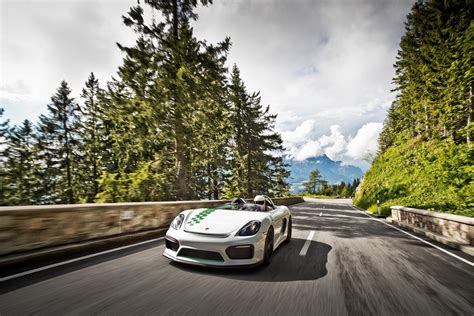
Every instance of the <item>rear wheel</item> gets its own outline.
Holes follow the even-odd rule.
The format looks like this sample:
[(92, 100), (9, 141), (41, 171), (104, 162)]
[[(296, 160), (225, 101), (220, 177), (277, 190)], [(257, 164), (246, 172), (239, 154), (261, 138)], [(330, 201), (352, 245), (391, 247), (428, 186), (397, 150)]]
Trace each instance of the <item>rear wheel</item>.
[(271, 226), (267, 232), (267, 234), (265, 242), (264, 257), (263, 261), (264, 265), (268, 265), (270, 264), (272, 260), (273, 250), (273, 244), (274, 234), (273, 229)]
[(292, 221), (291, 216), (288, 221), (287, 234), (287, 238), (286, 236), (285, 242), (288, 243), (291, 241), (292, 235)]

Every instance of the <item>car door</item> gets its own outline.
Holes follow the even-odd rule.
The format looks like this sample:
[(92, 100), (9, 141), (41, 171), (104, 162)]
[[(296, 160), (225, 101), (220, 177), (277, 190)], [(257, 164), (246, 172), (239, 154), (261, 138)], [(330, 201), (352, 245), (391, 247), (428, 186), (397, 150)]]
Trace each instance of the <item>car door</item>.
[(272, 217), (273, 224), (274, 230), (274, 237), (275, 245), (277, 242), (282, 236), (284, 231), (282, 230), (286, 227), (283, 227), (284, 221), (284, 217), (285, 213), (283, 208), (274, 205), (271, 199), (266, 199), (267, 206), (271, 207), (270, 213)]

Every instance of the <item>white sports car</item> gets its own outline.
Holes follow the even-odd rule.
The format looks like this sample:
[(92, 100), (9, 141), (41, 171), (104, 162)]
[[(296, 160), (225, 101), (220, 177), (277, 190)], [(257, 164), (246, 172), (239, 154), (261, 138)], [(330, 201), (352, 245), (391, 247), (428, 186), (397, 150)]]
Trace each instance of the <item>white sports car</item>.
[(276, 206), (269, 197), (260, 195), (255, 198), (254, 203), (248, 203), (240, 198), (236, 198), (231, 202), (215, 208), (185, 210), (175, 218), (166, 234), (164, 256), (174, 261), (196, 265), (213, 266), (233, 266), (256, 265), (262, 263), (268, 265), (271, 261), (273, 251), (281, 244), (291, 240), (292, 228), (291, 214), (287, 206)]

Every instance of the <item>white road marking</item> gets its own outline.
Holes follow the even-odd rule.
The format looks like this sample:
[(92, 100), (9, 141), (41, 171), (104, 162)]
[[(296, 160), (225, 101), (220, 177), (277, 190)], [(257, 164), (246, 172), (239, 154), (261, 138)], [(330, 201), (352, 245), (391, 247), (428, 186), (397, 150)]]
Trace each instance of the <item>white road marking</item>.
[(318, 215), (321, 217), (323, 213), (322, 212)]
[(307, 251), (314, 235), (314, 231), (311, 231), (308, 236), (308, 237), (299, 254), (299, 256), (306, 256)]
[[(405, 231), (397, 227), (387, 223), (367, 214), (361, 210), (361, 214), (362, 213), (370, 218), (383, 224), (393, 228), (401, 232), (418, 240), (435, 248), (471, 266), (474, 266), (474, 262), (472, 262), (454, 254), (440, 247), (425, 240)], [(359, 210), (353, 206), (352, 206), (355, 210)]]
[(88, 255), (57, 263), (42, 267), (27, 271), (12, 275), (6, 277), (0, 278), (0, 282), (2, 282), (17, 278), (42, 271), (60, 266), (91, 258), (102, 255), (110, 253), (145, 244), (164, 239), (166, 237), (157, 238), (137, 243), (108, 250), (101, 252)]

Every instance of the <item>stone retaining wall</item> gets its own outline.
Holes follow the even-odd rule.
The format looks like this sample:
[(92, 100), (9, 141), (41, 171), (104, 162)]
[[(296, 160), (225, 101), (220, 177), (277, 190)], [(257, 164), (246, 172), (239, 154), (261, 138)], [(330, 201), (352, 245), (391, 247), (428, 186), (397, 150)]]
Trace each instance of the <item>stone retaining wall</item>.
[[(96, 239), (129, 233), (140, 232), (168, 226), (174, 217), (183, 210), (193, 208), (212, 207), (223, 204), (225, 200), (207, 201), (154, 202), (62, 205), (0, 207), (0, 255), (8, 254)], [(301, 197), (274, 199), (275, 203), (279, 205), (289, 205), (304, 202)]]
[(408, 226), (441, 236), (454, 243), (469, 246), (474, 246), (474, 218), (456, 215), (409, 208), (401, 206), (391, 206), (392, 220), (400, 224), (408, 225)]

